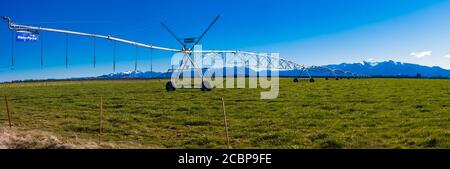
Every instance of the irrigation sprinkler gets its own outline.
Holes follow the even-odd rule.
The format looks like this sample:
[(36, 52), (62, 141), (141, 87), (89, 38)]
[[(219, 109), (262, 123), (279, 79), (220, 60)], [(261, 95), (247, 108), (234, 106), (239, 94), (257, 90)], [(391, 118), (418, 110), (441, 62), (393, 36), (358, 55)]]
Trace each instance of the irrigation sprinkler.
[(113, 48), (113, 72), (115, 72), (116, 68), (116, 55), (117, 41), (114, 41)]
[(296, 83), (300, 82), (300, 78), (303, 76), (304, 72), (309, 78), (308, 78), (311, 83), (315, 82), (314, 78), (313, 78), (309, 72), (307, 67), (302, 67), (300, 70), (300, 72), (298, 76), (299, 77), (294, 78), (293, 82)]
[[(309, 80), (307, 80), (311, 83), (314, 83), (315, 81), (314, 77), (311, 74), (311, 72), (317, 73), (321, 73), (323, 74), (328, 72), (329, 74), (333, 74), (336, 78), (336, 76), (335, 72), (331, 69), (324, 66), (304, 66), (301, 70), (300, 74), (299, 74), (298, 78), (294, 78), (294, 82), (297, 83), (299, 82), (299, 78), (301, 78), (304, 72), (309, 78)], [(329, 77), (327, 76), (325, 76), (325, 80), (329, 80)]]
[(134, 71), (136, 72), (137, 71), (138, 61), (138, 48), (139, 47), (135, 46), (135, 62)]
[(67, 70), (68, 66), (68, 62), (69, 50), (68, 45), (69, 47), (69, 34), (66, 33), (66, 51), (65, 66)]
[(338, 69), (333, 69), (333, 73), (334, 72), (336, 76), (336, 80), (342, 80), (340, 79), (345, 78), (346, 74), (345, 71), (346, 73), (346, 71)]
[(40, 54), (40, 65), (42, 70), (44, 63), (44, 41), (42, 37), (42, 33), (40, 39), (41, 37), (41, 42), (40, 51), (41, 49)]
[(94, 45), (93, 50), (93, 66), (95, 69), (96, 65), (96, 39), (97, 38), (93, 37), (93, 47)]
[[(169, 71), (169, 72), (176, 75), (176, 77), (180, 77), (183, 71), (190, 69), (196, 71), (201, 77), (200, 89), (203, 91), (212, 91), (212, 84), (205, 79), (206, 73), (203, 73), (204, 68), (199, 67), (199, 65), (195, 63), (195, 54), (214, 53), (224, 56), (224, 54), (233, 54), (242, 60), (246, 60), (247, 64), (249, 59), (256, 59), (258, 63), (257, 67), (260, 67), (260, 61), (264, 59), (271, 63), (275, 58), (278, 61), (277, 70), (301, 70), (300, 77), (304, 71), (308, 76), (311, 83), (315, 82), (315, 80), (309, 73), (309, 71), (317, 67), (301, 65), (291, 61), (266, 54), (236, 50), (197, 50), (193, 48), (202, 41), (212, 27), (218, 20), (221, 16), (217, 16), (208, 26), (199, 37), (179, 38), (166, 24), (161, 23), (164, 28), (174, 37), (181, 46), (181, 49), (176, 49), (158, 46), (151, 44), (146, 44), (116, 37), (109, 35), (104, 35), (89, 33), (58, 29), (17, 24), (8, 17), (1, 17), (8, 22), (8, 27), (12, 32), (12, 44), (11, 67), (14, 67), (14, 37), (16, 32), (26, 32), (31, 36), (39, 34), (41, 32), (45, 32), (60, 33), (66, 35), (65, 44), (65, 60), (66, 68), (68, 68), (69, 62), (69, 36), (80, 36), (93, 38), (93, 64), (96, 68), (96, 55), (97, 39), (105, 39), (113, 42), (113, 72), (116, 72), (117, 42), (134, 46), (136, 49), (134, 70), (138, 71), (138, 66), (137, 62), (138, 58), (138, 48), (141, 47), (150, 49), (153, 53), (153, 50), (157, 50), (175, 53), (180, 53), (184, 55), (180, 65), (176, 70), (173, 66)], [(166, 83), (166, 89), (168, 92), (177, 90), (177, 78)], [(41, 64), (43, 64), (43, 42), (41, 42)], [(153, 64), (153, 54), (151, 52), (151, 64)], [(294, 82), (299, 82), (299, 78), (294, 78)], [(151, 71), (153, 72), (153, 65), (151, 65)], [(228, 58), (224, 57), (224, 61)]]
[[(326, 75), (325, 76), (325, 80), (329, 80), (329, 77), (334, 76), (336, 77), (336, 75), (333, 69), (331, 69), (325, 66), (311, 66), (308, 68), (309, 72), (319, 73), (322, 76)], [(312, 78), (311, 77), (310, 81), (314, 82), (314, 79)]]
[(335, 70), (331, 69), (330, 69), (332, 74), (334, 75), (335, 80), (339, 80), (338, 76), (337, 75)]
[(15, 41), (14, 36), (15, 38), (15, 33), (13, 30), (11, 33), (12, 46), (11, 57), (11, 67), (13, 70), (14, 66), (14, 62), (15, 48)]
[(153, 78), (153, 49), (150, 49), (150, 78)]
[(348, 71), (345, 71), (344, 73), (346, 78), (349, 80), (353, 77), (353, 73)]
[[(192, 37), (181, 39), (163, 22), (161, 22), (162, 26), (172, 35), (172, 37), (178, 41), (182, 47), (182, 50), (184, 54), (181, 69), (173, 73), (177, 73), (177, 77), (180, 77), (181, 73), (186, 70), (189, 66), (187, 65), (191, 64), (195, 71), (200, 75), (201, 75), (201, 91), (210, 91), (212, 90), (212, 86), (209, 82), (205, 80), (205, 76), (203, 75), (203, 71), (201, 72), (199, 71), (204, 69), (197, 66), (194, 61), (194, 55), (195, 51), (193, 51), (194, 47), (202, 40), (212, 27), (217, 21), (219, 19), (220, 15), (215, 17), (215, 18), (209, 25), (199, 38), (193, 37)], [(176, 82), (169, 81), (166, 85), (166, 90), (169, 91), (173, 91), (177, 88), (175, 87)], [(189, 48), (187, 46), (191, 44), (193, 45)]]

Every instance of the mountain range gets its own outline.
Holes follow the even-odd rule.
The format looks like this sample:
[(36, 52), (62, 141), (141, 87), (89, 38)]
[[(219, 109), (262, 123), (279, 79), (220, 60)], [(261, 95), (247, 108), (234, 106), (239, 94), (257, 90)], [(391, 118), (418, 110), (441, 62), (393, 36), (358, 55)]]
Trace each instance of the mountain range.
[(335, 69), (339, 69), (356, 73), (361, 74), (372, 76), (397, 76), (414, 77), (419, 74), (423, 77), (445, 77), (450, 78), (450, 70), (444, 69), (440, 67), (436, 66), (432, 66), (432, 67), (415, 64), (409, 63), (397, 62), (390, 60), (391, 61), (377, 62), (367, 62), (365, 61), (361, 63), (350, 63), (352, 64), (345, 63), (334, 65), (327, 65), (328, 68)]
[[(323, 66), (332, 69), (339, 69), (344, 71), (348, 71), (353, 73), (362, 75), (380, 77), (415, 77), (419, 75), (422, 77), (433, 78), (450, 78), (450, 70), (444, 69), (440, 67), (434, 66), (432, 67), (409, 63), (397, 62), (390, 60), (391, 61), (377, 62), (369, 62), (365, 61), (360, 63), (346, 63), (325, 65)], [(171, 73), (153, 72), (129, 71), (125, 72), (113, 73), (109, 74), (96, 77), (98, 78), (103, 79), (116, 79), (139, 78), (167, 78), (171, 76)], [(240, 67), (231, 67), (227, 68), (213, 70), (216, 72), (220, 72), (215, 76), (223, 76), (222, 72), (227, 71), (231, 72), (235, 71), (234, 76), (253, 75), (257, 73), (253, 70), (248, 68)], [(280, 71), (278, 75), (285, 77), (292, 77), (301, 75), (306, 77), (306, 73), (302, 73), (301, 70), (290, 70), (286, 71)], [(308, 72), (313, 76), (333, 76), (330, 73), (321, 71), (315, 71), (313, 70)]]

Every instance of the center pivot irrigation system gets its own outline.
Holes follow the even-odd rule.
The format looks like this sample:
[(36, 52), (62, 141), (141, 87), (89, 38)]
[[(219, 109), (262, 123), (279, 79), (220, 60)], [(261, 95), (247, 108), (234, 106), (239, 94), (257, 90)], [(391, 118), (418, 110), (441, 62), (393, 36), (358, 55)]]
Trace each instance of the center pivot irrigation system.
[[(220, 16), (217, 16), (201, 35), (202, 36), (180, 39), (166, 24), (161, 23), (164, 28), (181, 44), (182, 48), (180, 49), (175, 49), (157, 46), (150, 44), (146, 44), (119, 38), (108, 35), (103, 35), (65, 30), (16, 24), (8, 17), (4, 16), (3, 19), (8, 22), (9, 29), (12, 30), (12, 51), (11, 60), (12, 68), (14, 65), (14, 39), (19, 40), (19, 37), (14, 37), (14, 33), (22, 34), (23, 35), (20, 40), (25, 41), (30, 40), (28, 41), (36, 40), (40, 32), (48, 32), (61, 33), (66, 35), (66, 69), (68, 66), (68, 39), (69, 35), (74, 35), (94, 38), (94, 68), (95, 66), (95, 58), (96, 38), (106, 39), (114, 42), (114, 56), (113, 71), (115, 72), (116, 63), (115, 62), (116, 54), (115, 50), (116, 42), (132, 45), (136, 47), (135, 71), (137, 71), (137, 48), (140, 47), (183, 54), (183, 58), (178, 69), (168, 69), (172, 74), (176, 72), (175, 77), (180, 77), (182, 72), (190, 69), (196, 71), (201, 77), (202, 84), (197, 84), (202, 91), (210, 91), (212, 88), (211, 83), (204, 79), (208, 74), (202, 72), (207, 68), (200, 67), (195, 61), (195, 54), (214, 54), (212, 56), (219, 56), (226, 60), (226, 54), (233, 54), (246, 64), (251, 59), (257, 60), (256, 68), (260, 66), (261, 60), (265, 60), (269, 62), (276, 60), (277, 65), (270, 67), (276, 70), (300, 70), (300, 74), (294, 78), (294, 82), (298, 82), (305, 72), (310, 82), (315, 82), (314, 78), (311, 76), (310, 71), (319, 72), (327, 72), (337, 80), (341, 77), (342, 73), (346, 78), (362, 77), (353, 73), (321, 66), (309, 66), (301, 65), (291, 61), (266, 54), (262, 54), (254, 52), (249, 52), (237, 50), (195, 50), (194, 47), (200, 43), (200, 42), (215, 23), (216, 23)], [(171, 80), (166, 83), (166, 91), (175, 91), (177, 87), (177, 80)], [(41, 44), (41, 67), (43, 63), (42, 41)], [(325, 79), (328, 80), (328, 75)]]

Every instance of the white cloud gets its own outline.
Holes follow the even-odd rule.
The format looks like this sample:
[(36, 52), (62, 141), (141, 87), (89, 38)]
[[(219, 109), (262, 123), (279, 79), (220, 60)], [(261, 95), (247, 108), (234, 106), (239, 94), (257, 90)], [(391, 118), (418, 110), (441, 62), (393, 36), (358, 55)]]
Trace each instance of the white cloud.
[(371, 62), (376, 61), (372, 58), (369, 58), (368, 61)]
[(450, 58), (450, 54), (446, 55), (443, 57), (447, 58)]
[(432, 51), (425, 51), (421, 52), (412, 52), (411, 55), (412, 56), (416, 58), (423, 58), (427, 56), (430, 56), (432, 53)]

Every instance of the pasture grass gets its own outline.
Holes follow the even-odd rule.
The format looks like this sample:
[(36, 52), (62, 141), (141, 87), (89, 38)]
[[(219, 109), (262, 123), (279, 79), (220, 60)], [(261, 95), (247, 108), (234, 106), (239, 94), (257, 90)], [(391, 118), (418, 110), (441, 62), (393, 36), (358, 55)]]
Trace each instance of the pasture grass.
[[(80, 138), (95, 142), (98, 138), (100, 96), (104, 98), (104, 143), (132, 145), (147, 148), (227, 148), (226, 144), (221, 105), (221, 98), (225, 97), (231, 143), (232, 148), (272, 148), (276, 149), (333, 148), (450, 148), (450, 80), (398, 79), (372, 79), (330, 80), (318, 79), (315, 84), (304, 81), (294, 84), (290, 78), (281, 78), (280, 83), (280, 92), (278, 98), (271, 100), (260, 100), (260, 93), (265, 89), (215, 89), (210, 92), (202, 92), (198, 89), (182, 89), (170, 93), (163, 90), (167, 80), (119, 80), (97, 81), (44, 82), (0, 84), (0, 96), (7, 96), (11, 105), (13, 126), (22, 130), (38, 130), (50, 132), (67, 139)], [(0, 126), (7, 127), (7, 118), (3, 98), (0, 100)]]

